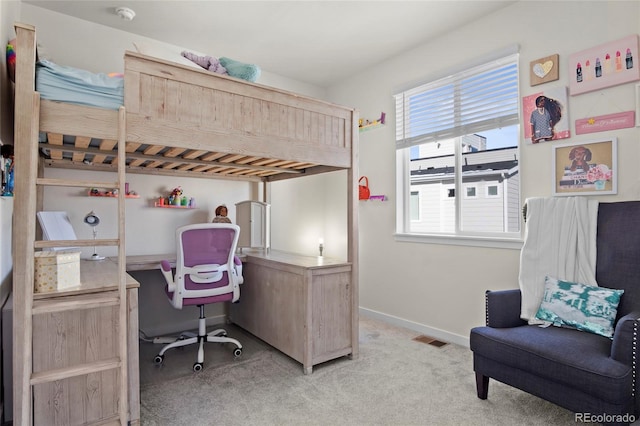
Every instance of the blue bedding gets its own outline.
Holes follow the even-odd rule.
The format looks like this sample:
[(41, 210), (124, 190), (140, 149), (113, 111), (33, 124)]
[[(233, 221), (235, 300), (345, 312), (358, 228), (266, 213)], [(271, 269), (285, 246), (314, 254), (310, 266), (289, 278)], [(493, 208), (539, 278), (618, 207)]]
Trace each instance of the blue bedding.
[(96, 74), (88, 71), (65, 66), (61, 66), (46, 60), (41, 60), (36, 65), (36, 89), (40, 94), (41, 98), (50, 100), (111, 109), (117, 109), (124, 104), (124, 79), (120, 77), (112, 77), (102, 73)]

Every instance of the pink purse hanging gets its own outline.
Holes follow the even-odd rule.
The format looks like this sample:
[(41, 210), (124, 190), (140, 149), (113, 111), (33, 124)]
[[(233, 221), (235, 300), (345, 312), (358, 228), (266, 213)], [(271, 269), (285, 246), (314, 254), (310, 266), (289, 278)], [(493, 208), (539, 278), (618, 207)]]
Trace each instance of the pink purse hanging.
[[(369, 186), (368, 179), (366, 176), (362, 176), (359, 180), (359, 200), (368, 200), (370, 196), (370, 191)], [(364, 185), (362, 182), (364, 178)]]

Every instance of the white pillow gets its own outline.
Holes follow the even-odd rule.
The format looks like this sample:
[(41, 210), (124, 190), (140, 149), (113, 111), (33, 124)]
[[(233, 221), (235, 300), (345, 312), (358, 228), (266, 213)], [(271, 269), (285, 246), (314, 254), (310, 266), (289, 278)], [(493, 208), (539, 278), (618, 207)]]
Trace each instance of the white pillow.
[(134, 42), (133, 44), (137, 52), (141, 54), (188, 66), (201, 70), (205, 70), (203, 68), (192, 61), (182, 56), (180, 51), (172, 51), (171, 49), (156, 45), (152, 45), (144, 42)]

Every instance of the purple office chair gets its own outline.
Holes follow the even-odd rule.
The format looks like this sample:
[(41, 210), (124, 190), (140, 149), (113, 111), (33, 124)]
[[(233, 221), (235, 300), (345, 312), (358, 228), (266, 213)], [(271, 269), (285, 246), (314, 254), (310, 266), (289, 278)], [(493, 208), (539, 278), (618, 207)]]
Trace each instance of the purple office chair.
[(202, 370), (204, 358), (204, 342), (233, 343), (236, 347), (233, 352), (235, 358), (242, 354), (242, 346), (238, 340), (228, 337), (225, 329), (217, 329), (211, 332), (206, 333), (206, 318), (204, 314), (204, 305), (223, 302), (236, 302), (240, 295), (239, 285), (243, 282), (242, 276), (241, 263), (235, 255), (240, 229), (237, 225), (222, 223), (205, 223), (179, 227), (176, 231), (177, 251), (176, 271), (174, 278), (169, 261), (161, 261), (161, 269), (167, 283), (166, 292), (171, 303), (177, 310), (185, 306), (196, 305), (200, 308), (199, 327), (197, 336), (182, 338), (164, 346), (154, 360), (157, 365), (164, 361), (164, 354), (168, 349), (199, 343), (197, 362), (192, 366), (195, 372)]

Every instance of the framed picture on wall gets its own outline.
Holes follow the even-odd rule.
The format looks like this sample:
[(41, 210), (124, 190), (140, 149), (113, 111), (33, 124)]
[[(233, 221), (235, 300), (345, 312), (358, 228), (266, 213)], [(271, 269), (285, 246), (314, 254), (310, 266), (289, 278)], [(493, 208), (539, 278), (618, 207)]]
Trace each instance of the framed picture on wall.
[(617, 193), (617, 138), (612, 138), (599, 141), (575, 143), (557, 146), (553, 147), (553, 166), (554, 174), (552, 195), (556, 196), (585, 195), (604, 195)]
[(636, 110), (635, 117), (636, 123), (636, 127), (640, 127), (640, 84), (635, 85), (635, 90)]
[(638, 56), (639, 36), (635, 34), (619, 40), (607, 43), (572, 54), (569, 59), (570, 95), (575, 95), (634, 81), (640, 80), (640, 65)]
[(523, 104), (524, 136), (527, 141), (534, 144), (546, 141), (568, 138), (570, 137), (570, 132), (569, 117), (566, 86), (551, 88), (523, 97)]
[(530, 85), (533, 86), (548, 82), (554, 81), (559, 79), (559, 67), (558, 63), (559, 57), (558, 53), (545, 57), (530, 62)]

